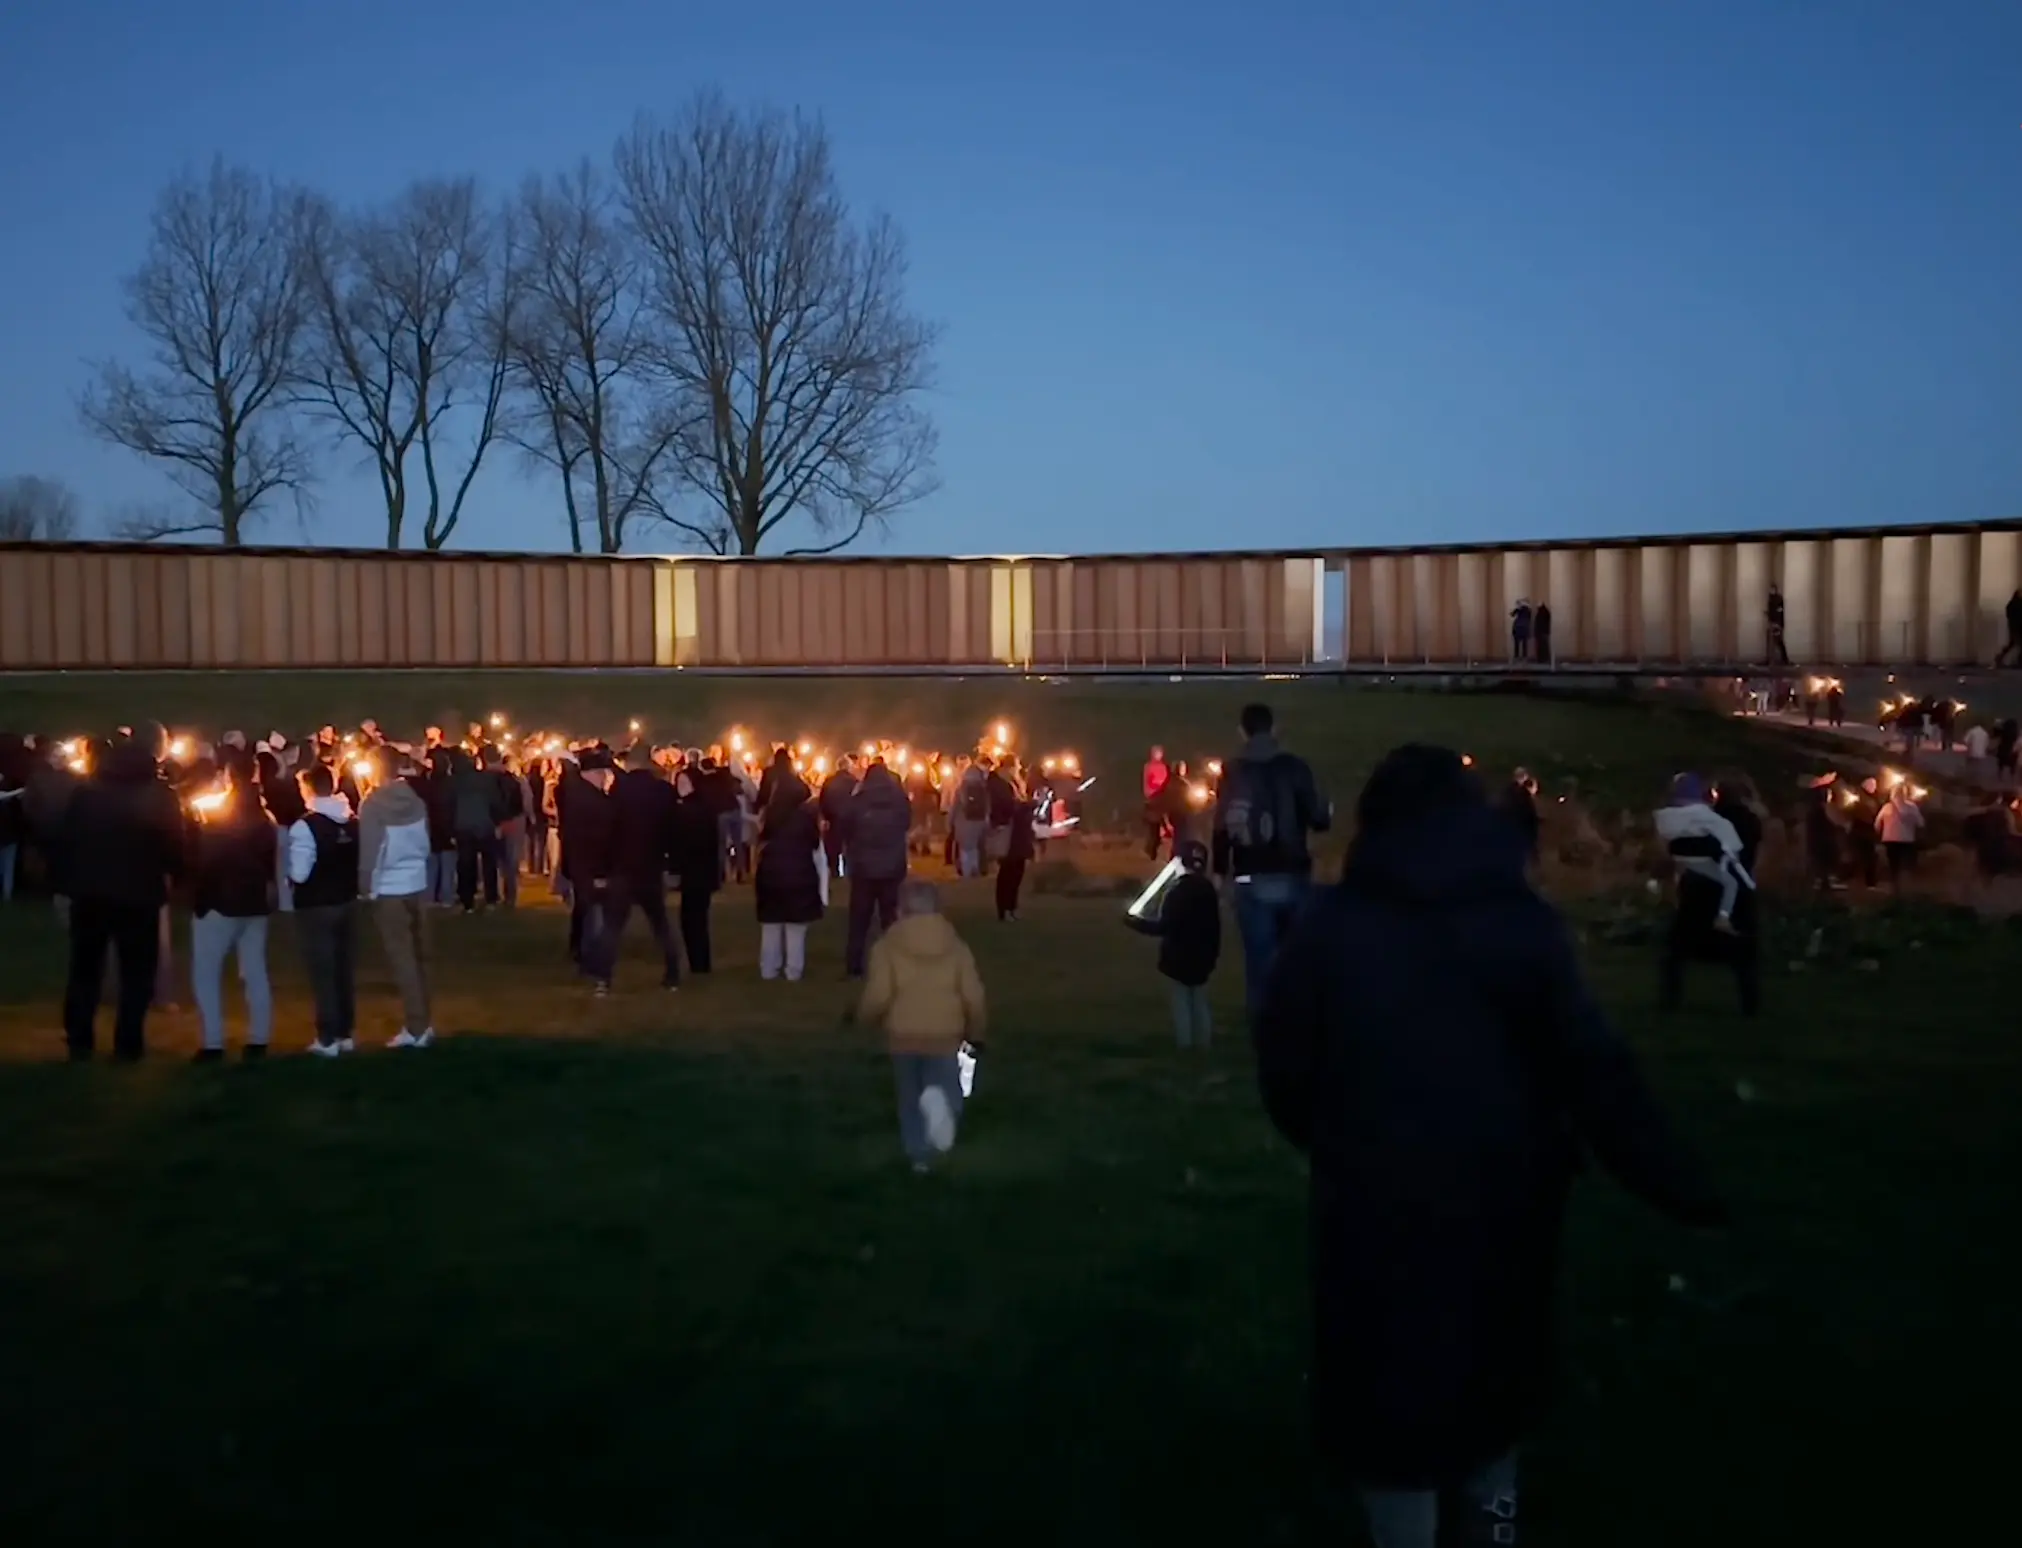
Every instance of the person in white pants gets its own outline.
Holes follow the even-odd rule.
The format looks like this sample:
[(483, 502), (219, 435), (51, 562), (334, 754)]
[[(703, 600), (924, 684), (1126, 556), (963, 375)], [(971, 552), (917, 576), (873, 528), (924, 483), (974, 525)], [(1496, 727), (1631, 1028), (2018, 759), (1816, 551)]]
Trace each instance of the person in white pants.
[(824, 915), (827, 898), (828, 870), (823, 852), (820, 820), (806, 784), (789, 771), (773, 787), (761, 824), (755, 878), (756, 910), (761, 929), (760, 973), (763, 979), (799, 980), (805, 971), (807, 928)]

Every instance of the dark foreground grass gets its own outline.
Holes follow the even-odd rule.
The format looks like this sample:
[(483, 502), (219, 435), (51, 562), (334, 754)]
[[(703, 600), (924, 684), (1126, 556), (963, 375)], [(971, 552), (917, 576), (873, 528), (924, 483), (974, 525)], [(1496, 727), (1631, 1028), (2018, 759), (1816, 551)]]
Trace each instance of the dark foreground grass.
[[(667, 998), (635, 945), (612, 1001), (593, 1004), (562, 973), (562, 916), (552, 907), (443, 923), (444, 1044), (428, 1054), (193, 1068), (191, 1018), (163, 1017), (149, 1064), (131, 1069), (50, 1064), (61, 946), (40, 909), (0, 919), (0, 1543), (393, 1542), (516, 1544), (1282, 1544), (1357, 1540), (1313, 1504), (1303, 1437), (1304, 1252), (1302, 1171), (1260, 1117), (1240, 1036), (1197, 1058), (1168, 1047), (1157, 980), (1113, 904), (1040, 899), (1016, 928), (985, 922), (973, 890), (956, 908), (981, 957), (1000, 1031), (959, 1150), (942, 1174), (918, 1179), (898, 1161), (887, 1069), (863, 1033), (842, 1024), (836, 925), (818, 931), (807, 984), (757, 984), (747, 892), (719, 904), (720, 975)], [(1582, 1191), (1566, 1277), (1566, 1383), (1530, 1459), (1535, 1543), (1583, 1545), (1952, 1541), (1959, 1513), (1997, 1494), (2018, 1367), (2015, 1337), (2018, 1062), (2003, 954), (1988, 945), (1931, 949), (1874, 974), (1779, 979), (1762, 1024), (1731, 1020), (1725, 983), (1698, 984), (1700, 1009), (1666, 1025), (1651, 1018), (1647, 949), (1596, 947), (1596, 981), (1732, 1195), (1741, 1224), (1729, 1238), (1691, 1238), (1649, 1219), (1601, 1183)], [(277, 936), (285, 1050), (309, 1036), (290, 940)], [(362, 986), (368, 1042), (395, 1029), (390, 985), (370, 947)]]

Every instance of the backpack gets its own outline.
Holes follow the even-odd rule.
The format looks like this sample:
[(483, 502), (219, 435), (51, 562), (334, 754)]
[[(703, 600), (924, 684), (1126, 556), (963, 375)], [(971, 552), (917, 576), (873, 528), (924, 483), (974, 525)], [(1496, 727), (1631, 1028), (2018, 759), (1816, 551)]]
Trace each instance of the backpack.
[(1292, 809), (1289, 784), (1280, 768), (1280, 757), (1265, 763), (1235, 763), (1230, 769), (1220, 799), (1220, 824), (1233, 849), (1257, 854), (1276, 850), (1282, 842), (1297, 841), (1297, 814)]
[(987, 820), (989, 813), (989, 805), (987, 785), (983, 780), (966, 782), (961, 795), (961, 815), (965, 820), (981, 822)]

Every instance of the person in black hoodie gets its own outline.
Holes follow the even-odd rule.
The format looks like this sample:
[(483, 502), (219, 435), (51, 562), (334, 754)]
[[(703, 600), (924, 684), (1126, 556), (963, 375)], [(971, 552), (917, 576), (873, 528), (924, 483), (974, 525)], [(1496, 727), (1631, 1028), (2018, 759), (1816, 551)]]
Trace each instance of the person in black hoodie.
[(1023, 881), (1036, 852), (1035, 813), (1032, 801), (1021, 776), (1012, 781), (1013, 798), (1008, 815), (1002, 854), (996, 874), (995, 900), (999, 922), (1017, 921)]
[(277, 865), (277, 837), (250, 777), (250, 765), (234, 763), (237, 774), (221, 799), (200, 795), (191, 832), (191, 986), (203, 1033), (198, 1062), (222, 1061), (225, 1053), (221, 980), (226, 957), (235, 953), (246, 1000), (248, 1023), (244, 1057), (254, 1061), (266, 1053), (272, 1028), (272, 1000), (266, 952)]
[(1182, 842), (1177, 858), (1184, 870), (1166, 894), (1158, 914), (1151, 919), (1130, 918), (1132, 926), (1159, 939), (1158, 971), (1169, 981), (1176, 1040), (1181, 1050), (1211, 1046), (1212, 1020), (1206, 988), (1218, 963), (1221, 944), (1220, 899), (1208, 873), (1209, 850), (1199, 841)]
[(615, 755), (623, 769), (616, 775), (610, 796), (615, 808), (614, 869), (609, 882), (606, 902), (613, 963), (631, 912), (635, 907), (645, 919), (663, 958), (662, 988), (676, 990), (680, 980), (680, 959), (666, 908), (665, 877), (674, 821), (676, 791), (651, 764), (649, 750), (633, 746)]
[(1586, 989), (1567, 927), (1528, 884), (1520, 839), (1452, 751), (1407, 745), (1385, 758), (1360, 796), (1357, 833), (1340, 884), (1319, 894), (1295, 926), (1273, 966), (1254, 1033), (1261, 1091), (1271, 1122), (1310, 1162), (1314, 1347), (1310, 1383), (1318, 1453), (1329, 1470), (1359, 1491), (1380, 1543), (1434, 1543), (1442, 1491), (1475, 1518), (1453, 1541), (1511, 1541), (1516, 1531), (1515, 1447), (1543, 1401), (1553, 1364), (1554, 1287), (1568, 1193), (1586, 1151), (1636, 1195), (1681, 1222), (1710, 1228), (1724, 1221), (1719, 1202)]
[(145, 1055), (145, 1019), (153, 996), (160, 957), (159, 921), (171, 881), (184, 873), (184, 816), (148, 748), (127, 739), (106, 749), (93, 777), (80, 784), (64, 812), (62, 847), (67, 858), (71, 951), (64, 1012), (66, 1042), (73, 1060), (92, 1057), (107, 947), (118, 961), (119, 981), (114, 1039), (114, 1057), (134, 1062)]
[(849, 877), (850, 895), (845, 959), (847, 977), (862, 978), (874, 918), (880, 929), (890, 929), (897, 921), (900, 890), (908, 871), (912, 805), (902, 785), (882, 759), (873, 762), (836, 817)]
[(610, 753), (593, 747), (580, 753), (577, 775), (564, 775), (562, 864), (571, 889), (572, 909), (570, 940), (572, 954), (599, 997), (608, 994), (615, 965), (617, 941), (610, 909), (612, 881), (619, 871), (617, 807), (611, 793), (616, 778)]
[(680, 888), (679, 920), (683, 946), (691, 973), (709, 974), (713, 966), (710, 911), (714, 893), (722, 886), (724, 859), (718, 809), (704, 781), (694, 772), (685, 770), (678, 775), (668, 855), (670, 867)]

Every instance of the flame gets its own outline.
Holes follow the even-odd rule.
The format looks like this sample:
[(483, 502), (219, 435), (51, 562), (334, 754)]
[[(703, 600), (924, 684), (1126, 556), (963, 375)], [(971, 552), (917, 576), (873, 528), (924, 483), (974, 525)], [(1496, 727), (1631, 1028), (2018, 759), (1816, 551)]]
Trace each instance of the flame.
[(1464, 754), (1461, 757), (1461, 761), (1464, 767), (1470, 768), (1474, 766), (1474, 760), (1471, 754)]
[(490, 717), (490, 724), (493, 729), (502, 728), (506, 722), (504, 715), (500, 713), (494, 712)]
[(190, 743), (188, 737), (179, 735), (172, 739), (169, 745), (169, 755), (179, 762), (187, 757), (190, 749)]
[(636, 734), (642, 730), (642, 722), (636, 718), (632, 718), (628, 724), (630, 732)]
[(815, 771), (818, 775), (825, 775), (828, 771), (831, 762), (826, 755), (815, 757), (813, 766)]
[(374, 771), (372, 763), (368, 760), (362, 758), (353, 761), (350, 766), (354, 778), (363, 781), (372, 778)]
[(1223, 772), (1223, 765), (1220, 759), (1209, 759), (1206, 764), (1207, 771), (1213, 777), (1219, 778)]
[(1077, 754), (1071, 752), (1060, 755), (1063, 771), (1071, 775), (1077, 775), (1080, 771), (1080, 763)]
[(1210, 794), (1207, 785), (1201, 782), (1189, 783), (1187, 793), (1190, 804), (1197, 806), (1204, 806)]
[(802, 739), (798, 745), (798, 754), (805, 759), (813, 754), (814, 748), (812, 741), (807, 739)]
[(191, 800), (190, 805), (192, 810), (200, 814), (214, 811), (222, 807), (228, 799), (229, 793), (226, 788), (219, 788)]
[(729, 737), (729, 744), (732, 751), (738, 753), (745, 752), (745, 736), (742, 730), (733, 730)]
[(1012, 739), (1011, 728), (1007, 722), (998, 721), (993, 729), (993, 740), (1001, 747), (1010, 743)]

